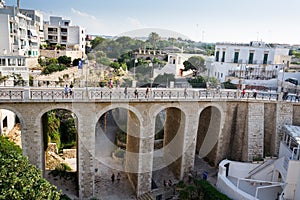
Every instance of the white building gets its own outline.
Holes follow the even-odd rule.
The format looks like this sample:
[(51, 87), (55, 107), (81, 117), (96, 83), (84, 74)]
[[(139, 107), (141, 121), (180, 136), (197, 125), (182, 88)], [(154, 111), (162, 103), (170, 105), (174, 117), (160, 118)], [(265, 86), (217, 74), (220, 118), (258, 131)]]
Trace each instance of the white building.
[(51, 16), (49, 22), (44, 22), (44, 27), (45, 39), (49, 44), (53, 46), (58, 45), (66, 48), (66, 50), (73, 50), (80, 51), (84, 53), (85, 49), (86, 41), (85, 42), (86, 34), (85, 29), (79, 26), (72, 26), (70, 20), (65, 20), (61, 18), (63, 17), (57, 17)]
[(154, 79), (157, 75), (166, 73), (170, 74), (174, 74), (176, 79), (177, 78), (183, 77), (189, 75), (193, 74), (192, 70), (187, 71), (183, 71), (184, 67), (183, 63), (191, 57), (194, 56), (199, 56), (204, 58), (205, 60), (208, 57), (200, 54), (194, 54), (176, 53), (169, 53), (168, 56), (168, 60), (166, 65), (161, 69), (154, 69), (154, 74), (153, 72)]
[(215, 51), (215, 59), (212, 66), (210, 70), (213, 77), (217, 78), (222, 82), (226, 81), (226, 77), (230, 76), (231, 78), (248, 79), (267, 79), (276, 78), (280, 69), (289, 65), (291, 58), (289, 55), (289, 49), (278, 46), (272, 46), (268, 45), (263, 42), (250, 42), (250, 44), (219, 43), (216, 44)]
[(0, 109), (0, 135), (7, 135), (14, 127), (16, 123), (16, 114), (8, 110), (4, 109)]
[(278, 159), (268, 159), (264, 162), (259, 164), (236, 162), (228, 160), (223, 160), (219, 165), (217, 188), (231, 198), (236, 199), (250, 200), (255, 199), (266, 200), (270, 199), (287, 200), (300, 200), (300, 126), (285, 125), (283, 129), (284, 131), (280, 146)]
[[(39, 38), (37, 32), (40, 28), (37, 25), (33, 19), (21, 13), (21, 11), (18, 7), (10, 6), (6, 6), (2, 0), (0, 3), (0, 28), (1, 32), (0, 43), (0, 71), (2, 76), (9, 76), (13, 74), (19, 74), (23, 77), (21, 78), (28, 83), (29, 77), (29, 67), (34, 67), (38, 64), (37, 59), (39, 55)], [(39, 13), (35, 12), (35, 16), (43, 16)]]

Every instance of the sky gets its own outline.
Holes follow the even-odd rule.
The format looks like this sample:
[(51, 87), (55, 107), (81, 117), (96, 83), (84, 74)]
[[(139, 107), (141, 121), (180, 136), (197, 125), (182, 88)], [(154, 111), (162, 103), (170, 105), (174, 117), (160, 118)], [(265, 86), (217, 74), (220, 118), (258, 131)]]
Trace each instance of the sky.
[[(86, 28), (88, 34), (117, 36), (126, 33), (135, 34), (138, 36), (148, 36), (150, 32), (156, 32), (165, 37), (174, 37), (178, 36), (190, 39), (195, 41), (212, 42), (225, 42), (248, 43), (251, 41), (263, 41), (269, 43), (300, 44), (300, 27), (299, 23), (300, 17), (300, 0), (235, 0), (53, 0), (49, 1), (43, 0), (20, 0), (21, 8), (40, 10), (44, 14), (44, 18), (48, 20), (50, 16), (60, 16), (66, 19), (70, 19), (73, 25), (79, 25)], [(16, 5), (18, 0), (5, 0), (6, 5)]]

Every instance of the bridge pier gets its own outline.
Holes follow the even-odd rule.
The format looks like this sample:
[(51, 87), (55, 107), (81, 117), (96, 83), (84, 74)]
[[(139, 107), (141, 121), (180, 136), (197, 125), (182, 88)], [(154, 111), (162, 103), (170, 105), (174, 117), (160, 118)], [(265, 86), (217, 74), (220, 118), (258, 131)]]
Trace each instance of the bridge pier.
[(87, 199), (92, 197), (95, 193), (94, 189), (95, 189), (94, 181), (95, 177), (95, 168), (94, 164), (95, 154), (95, 126), (97, 122), (94, 104), (79, 103), (75, 104), (75, 102), (72, 107), (78, 118), (78, 139), (77, 137), (78, 147), (77, 169), (78, 175), (79, 197), (81, 199)]

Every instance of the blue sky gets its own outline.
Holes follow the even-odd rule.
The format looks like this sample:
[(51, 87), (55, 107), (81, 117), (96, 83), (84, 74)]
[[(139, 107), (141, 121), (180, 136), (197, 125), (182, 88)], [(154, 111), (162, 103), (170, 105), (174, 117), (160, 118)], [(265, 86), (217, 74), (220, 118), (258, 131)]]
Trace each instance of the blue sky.
[[(60, 16), (72, 20), (73, 25), (79, 25), (85, 27), (88, 34), (111, 35), (119, 35), (125, 32), (139, 32), (135, 30), (144, 29), (148, 31), (161, 29), (176, 32), (196, 41), (213, 42), (240, 42), (247, 43), (254, 40), (261, 40), (271, 43), (279, 42), (277, 43), (300, 44), (300, 27), (299, 23), (300, 17), (300, 1), (298, 0), (235, 0), (53, 0), (49, 1), (37, 0), (21, 0), (21, 8), (35, 9), (43, 12), (46, 19), (51, 15)], [(17, 0), (6, 0), (6, 5), (16, 5)]]

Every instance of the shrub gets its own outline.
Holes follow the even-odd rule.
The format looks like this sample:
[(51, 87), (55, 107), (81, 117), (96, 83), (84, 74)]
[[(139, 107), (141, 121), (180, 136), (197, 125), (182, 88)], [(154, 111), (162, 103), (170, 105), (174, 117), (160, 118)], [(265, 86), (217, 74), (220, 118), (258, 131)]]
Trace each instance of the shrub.
[(56, 200), (60, 199), (60, 193), (55, 186), (51, 185), (49, 182), (42, 178), (41, 173), (35, 166), (31, 165), (26, 157), (22, 156), (20, 148), (6, 138), (0, 135), (0, 142), (1, 146), (0, 151), (0, 199), (52, 199)]

